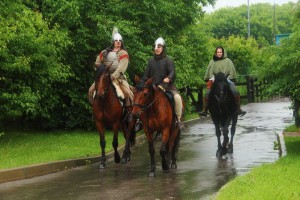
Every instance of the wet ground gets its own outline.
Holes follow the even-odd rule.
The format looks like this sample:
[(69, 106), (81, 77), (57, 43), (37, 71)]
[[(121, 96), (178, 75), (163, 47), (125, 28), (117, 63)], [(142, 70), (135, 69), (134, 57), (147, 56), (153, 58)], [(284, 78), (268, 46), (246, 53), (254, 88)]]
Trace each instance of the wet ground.
[(248, 113), (239, 119), (234, 142), (234, 150), (233, 154), (228, 154), (220, 159), (216, 158), (217, 139), (216, 138), (213, 124), (209, 118), (188, 124), (182, 134), (178, 156), (178, 168), (167, 174), (162, 173), (160, 162), (158, 146), (156, 149), (157, 165), (156, 178), (150, 178), (147, 176), (150, 168), (150, 163), (147, 145), (138, 146), (134, 148), (131, 163), (127, 164), (114, 164), (112, 160), (107, 164), (107, 168), (103, 170), (99, 170), (97, 164), (81, 167), (66, 171), (60, 172), (25, 180), (11, 182), (0, 184), (0, 199), (11, 200), (50, 200), (54, 199), (75, 200), (108, 200), (112, 199), (129, 200), (156, 200), (179, 199), (186, 200), (211, 199), (221, 187), (227, 183), (230, 179), (247, 173), (250, 169), (263, 163), (268, 163), (276, 161), (279, 157), (279, 151), (274, 149), (274, 142), (277, 141), (276, 133), (282, 133), (283, 129), (293, 122), (292, 111), (288, 109), (290, 102), (278, 101), (277, 102), (248, 104), (242, 108)]

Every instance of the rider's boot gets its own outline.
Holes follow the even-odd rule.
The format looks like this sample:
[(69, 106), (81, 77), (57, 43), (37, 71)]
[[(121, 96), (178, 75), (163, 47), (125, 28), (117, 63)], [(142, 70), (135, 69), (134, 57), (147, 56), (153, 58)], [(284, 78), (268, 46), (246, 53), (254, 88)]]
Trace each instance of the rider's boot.
[(207, 116), (208, 104), (208, 98), (206, 97), (204, 97), (203, 102), (203, 111), (199, 112), (200, 117), (206, 117)]
[(237, 105), (237, 114), (241, 116), (244, 116), (246, 113), (246, 111), (243, 111), (240, 106), (240, 96), (235, 96), (235, 100)]
[(179, 117), (176, 123), (177, 128), (180, 130), (184, 129), (184, 125), (180, 118)]
[(125, 104), (126, 108), (125, 113), (126, 111), (125, 115), (124, 120), (127, 120), (128, 122), (132, 121), (133, 117), (132, 118), (132, 114), (131, 110), (132, 112), (132, 107), (131, 102), (129, 98), (130, 97), (125, 97)]

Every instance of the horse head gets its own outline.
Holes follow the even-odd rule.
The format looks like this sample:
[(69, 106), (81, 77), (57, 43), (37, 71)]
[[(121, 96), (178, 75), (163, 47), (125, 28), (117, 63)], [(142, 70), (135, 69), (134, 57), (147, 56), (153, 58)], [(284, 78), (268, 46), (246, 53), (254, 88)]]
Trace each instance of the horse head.
[(224, 73), (220, 72), (216, 74), (215, 75), (215, 79), (212, 88), (212, 94), (218, 103), (221, 104), (226, 102), (228, 95), (228, 91), (230, 91), (230, 89), (229, 84), (227, 79), (229, 75), (230, 74), (226, 75)]
[(134, 117), (136, 119), (140, 117), (141, 113), (149, 107), (150, 97), (153, 90), (152, 78), (148, 80), (145, 82), (137, 76), (135, 76), (136, 87), (135, 87), (134, 91), (133, 108), (132, 113)]
[(111, 66), (107, 67), (103, 64), (101, 64), (97, 69), (95, 75), (95, 80), (96, 96), (97, 98), (104, 99), (107, 93), (109, 87), (111, 83), (111, 78), (109, 69), (110, 67)]

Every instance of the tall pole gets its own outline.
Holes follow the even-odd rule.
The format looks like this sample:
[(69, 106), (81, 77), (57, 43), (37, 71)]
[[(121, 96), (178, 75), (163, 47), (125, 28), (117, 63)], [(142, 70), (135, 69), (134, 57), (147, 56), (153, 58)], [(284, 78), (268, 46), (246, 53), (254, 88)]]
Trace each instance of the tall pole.
[(273, 29), (275, 30), (273, 30), (274, 32), (273, 31), (274, 35), (274, 45), (276, 45), (276, 9), (275, 0), (274, 1), (274, 15), (273, 13), (274, 17), (273, 15), (274, 25)]
[(248, 5), (247, 9), (248, 13), (248, 38), (250, 38), (250, 11), (249, 0), (248, 1)]

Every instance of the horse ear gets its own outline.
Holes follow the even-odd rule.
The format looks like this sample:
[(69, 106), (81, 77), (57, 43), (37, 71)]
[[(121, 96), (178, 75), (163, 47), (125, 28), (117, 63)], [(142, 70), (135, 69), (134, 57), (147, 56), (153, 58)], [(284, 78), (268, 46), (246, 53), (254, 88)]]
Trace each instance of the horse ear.
[(130, 88), (133, 93), (136, 93), (137, 90), (136, 87), (132, 87), (132, 85)]
[(149, 78), (145, 84), (148, 85), (152, 84), (153, 80), (153, 78), (150, 78), (150, 80)]
[(137, 75), (135, 75), (135, 83), (138, 83), (140, 81), (140, 77)]

